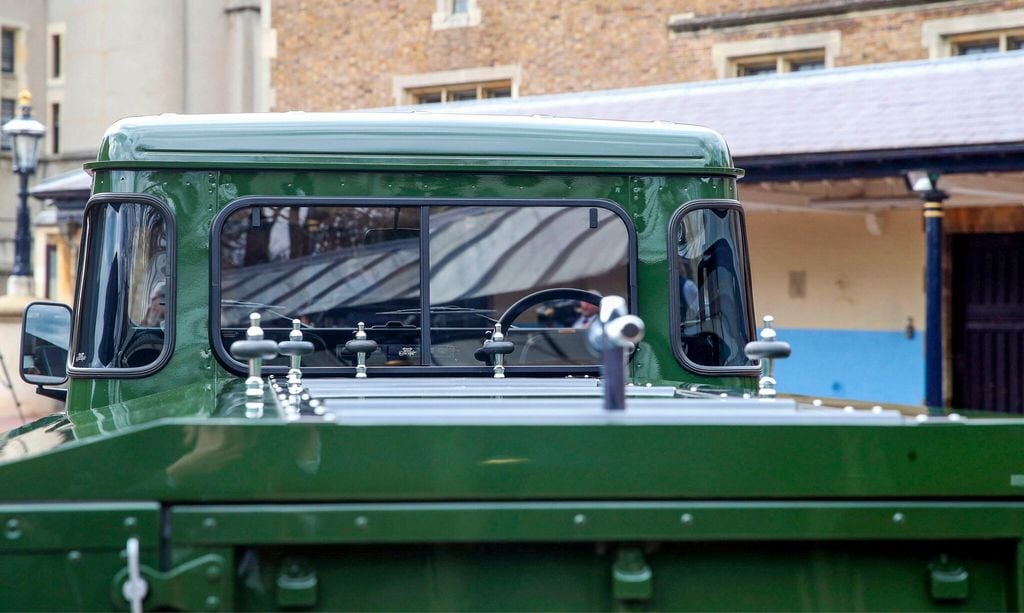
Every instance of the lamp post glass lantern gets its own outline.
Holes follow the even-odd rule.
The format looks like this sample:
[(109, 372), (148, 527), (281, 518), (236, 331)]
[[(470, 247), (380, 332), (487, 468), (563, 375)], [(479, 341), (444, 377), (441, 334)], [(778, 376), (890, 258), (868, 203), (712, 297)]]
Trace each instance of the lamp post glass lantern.
[(28, 179), (35, 171), (39, 159), (41, 142), (46, 130), (44, 125), (31, 118), (31, 96), (28, 91), (22, 91), (19, 97), (21, 112), (20, 116), (5, 123), (2, 127), (3, 134), (10, 137), (12, 142), (13, 170), (19, 177), (19, 204), (15, 240), (15, 259), (8, 291), (20, 286), (20, 290), (30, 295), (32, 270), (31, 259), (31, 232), (29, 226), (28, 195)]

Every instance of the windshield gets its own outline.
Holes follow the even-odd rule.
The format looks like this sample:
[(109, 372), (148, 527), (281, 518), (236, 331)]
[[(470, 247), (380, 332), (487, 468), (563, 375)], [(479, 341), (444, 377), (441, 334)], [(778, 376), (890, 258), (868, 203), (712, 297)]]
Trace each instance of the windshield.
[(79, 327), (72, 362), (73, 368), (106, 369), (143, 369), (156, 363), (164, 350), (168, 308), (169, 252), (168, 225), (164, 215), (155, 205), (137, 202), (104, 202), (91, 205), (86, 216), (84, 231), (84, 279), (81, 285)]
[[(220, 233), (220, 337), (225, 348), (244, 336), (249, 312), (259, 311), (267, 338), (284, 340), (294, 317), (302, 322), (304, 335), (317, 349), (303, 364), (312, 368), (352, 366), (356, 358), (344, 349), (360, 322), (380, 348), (366, 360), (369, 366), (487, 366), (476, 353), (503, 314), (517, 301), (526, 308), (508, 323), (507, 338), (517, 346), (506, 362), (509, 366), (580, 366), (597, 364), (586, 347), (585, 334), (602, 294), (629, 296), (629, 230), (621, 217), (609, 208), (545, 203), (536, 205), (258, 206), (237, 208), (225, 216)], [(587, 291), (588, 300), (564, 293), (563, 288)]]
[(677, 213), (672, 224), (673, 269), (672, 280), (674, 287), (672, 293), (673, 313), (679, 332), (677, 348), (689, 363), (704, 367), (742, 367), (752, 364), (744, 352), (745, 345), (753, 339), (746, 297), (745, 260), (740, 251), (743, 234), (741, 213), (738, 207), (710, 206), (691, 209), (681, 215)]

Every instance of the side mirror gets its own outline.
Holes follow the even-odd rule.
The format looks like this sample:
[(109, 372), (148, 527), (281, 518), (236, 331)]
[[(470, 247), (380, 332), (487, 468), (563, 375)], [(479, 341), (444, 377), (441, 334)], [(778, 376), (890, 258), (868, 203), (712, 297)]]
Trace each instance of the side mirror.
[(27, 305), (23, 320), (19, 371), (23, 380), (33, 385), (58, 385), (67, 380), (67, 362), (70, 342), (71, 324), (71, 309), (62, 303), (44, 302), (34, 302)]

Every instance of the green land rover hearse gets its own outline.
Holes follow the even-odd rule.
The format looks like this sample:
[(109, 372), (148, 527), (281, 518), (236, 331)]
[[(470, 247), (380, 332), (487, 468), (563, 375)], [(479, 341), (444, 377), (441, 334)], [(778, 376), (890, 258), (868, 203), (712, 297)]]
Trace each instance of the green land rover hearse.
[(27, 308), (20, 364), (23, 378), (66, 403), (66, 411), (19, 428), (0, 439), (0, 608), (11, 610), (781, 610), (985, 610), (1024, 609), (1024, 427), (1016, 420), (836, 406), (775, 395), (770, 363), (789, 352), (768, 327), (756, 335), (738, 177), (725, 143), (713, 130), (673, 124), (395, 113), (149, 117), (115, 123), (92, 164), (94, 195), (86, 207), (75, 305), (35, 303)]

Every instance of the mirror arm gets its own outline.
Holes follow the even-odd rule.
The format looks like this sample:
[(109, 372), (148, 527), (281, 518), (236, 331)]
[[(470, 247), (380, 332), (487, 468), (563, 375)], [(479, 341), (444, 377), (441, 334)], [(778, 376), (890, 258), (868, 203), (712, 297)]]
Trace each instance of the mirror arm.
[(67, 398), (67, 389), (59, 388), (46, 388), (40, 385), (36, 387), (35, 393), (45, 397), (55, 399), (62, 402), (66, 402)]

